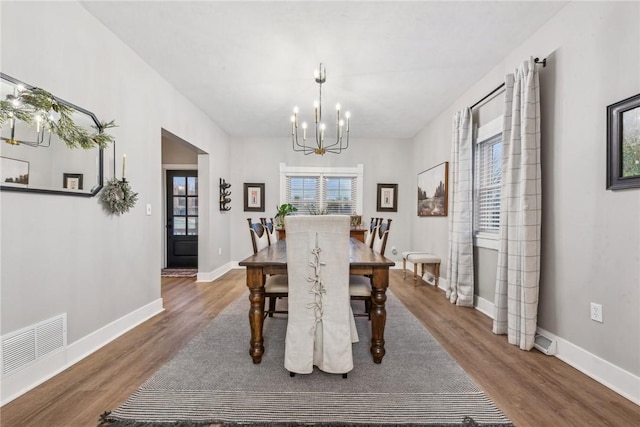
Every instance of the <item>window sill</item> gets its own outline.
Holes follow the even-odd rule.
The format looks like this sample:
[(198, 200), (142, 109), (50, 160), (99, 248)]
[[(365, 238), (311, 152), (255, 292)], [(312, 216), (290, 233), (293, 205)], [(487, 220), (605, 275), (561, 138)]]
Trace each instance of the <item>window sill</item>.
[(494, 250), (498, 250), (499, 239), (497, 234), (485, 233), (479, 233), (474, 236), (474, 246)]

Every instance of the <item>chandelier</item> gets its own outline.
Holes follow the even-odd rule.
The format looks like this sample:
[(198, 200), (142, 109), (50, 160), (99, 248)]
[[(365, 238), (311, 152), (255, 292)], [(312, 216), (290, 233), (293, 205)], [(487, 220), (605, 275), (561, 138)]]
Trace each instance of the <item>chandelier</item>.
[(302, 137), (300, 142), (298, 116), (299, 110), (297, 106), (293, 108), (293, 114), (291, 117), (291, 130), (293, 151), (302, 152), (306, 155), (311, 154), (316, 154), (323, 155), (326, 153), (340, 154), (342, 150), (348, 149), (350, 126), (350, 113), (346, 112), (343, 119), (341, 118), (340, 103), (336, 104), (336, 113), (335, 118), (336, 134), (335, 138), (330, 138), (325, 134), (327, 125), (323, 120), (322, 113), (322, 85), (326, 80), (326, 68), (320, 63), (319, 69), (314, 71), (314, 77), (319, 86), (319, 96), (318, 100), (314, 101), (314, 122), (315, 128), (314, 137), (315, 141), (311, 140), (309, 145), (307, 145), (307, 130), (308, 126), (306, 122), (302, 122), (301, 126), (302, 130)]

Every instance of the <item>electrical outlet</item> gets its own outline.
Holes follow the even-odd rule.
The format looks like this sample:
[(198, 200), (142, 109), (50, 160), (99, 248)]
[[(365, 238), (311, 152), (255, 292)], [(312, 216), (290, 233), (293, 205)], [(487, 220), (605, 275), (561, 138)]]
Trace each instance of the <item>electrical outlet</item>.
[(148, 203), (146, 206), (146, 215), (149, 216), (152, 214), (152, 205)]
[(593, 303), (593, 301), (590, 305), (591, 320), (593, 320), (602, 323), (603, 321), (602, 305), (601, 304)]

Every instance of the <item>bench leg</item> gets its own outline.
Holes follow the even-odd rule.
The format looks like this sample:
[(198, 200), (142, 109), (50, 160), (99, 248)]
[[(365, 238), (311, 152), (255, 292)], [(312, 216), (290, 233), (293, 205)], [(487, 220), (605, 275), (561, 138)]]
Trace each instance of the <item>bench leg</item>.
[(403, 258), (403, 281), (406, 277), (406, 258)]
[(417, 285), (417, 275), (418, 263), (415, 263), (413, 264), (414, 268), (414, 287), (418, 286)]
[(439, 278), (439, 275), (440, 263), (436, 263), (434, 267), (434, 272), (435, 278), (434, 282), (437, 289), (438, 286)]

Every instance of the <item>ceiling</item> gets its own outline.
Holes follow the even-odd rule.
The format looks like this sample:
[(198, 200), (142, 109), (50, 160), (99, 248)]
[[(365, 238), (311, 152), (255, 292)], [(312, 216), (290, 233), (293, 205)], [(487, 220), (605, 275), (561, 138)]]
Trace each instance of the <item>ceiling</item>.
[(513, 2), (328, 2), (112, 1), (86, 1), (82, 5), (130, 47), (156, 71), (209, 116), (229, 135), (240, 137), (289, 137), (292, 106), (300, 106), (300, 120), (312, 121), (312, 103), (318, 96), (318, 85), (312, 76), (321, 61), (327, 68), (327, 79), (322, 88), (325, 121), (338, 102), (351, 113), (351, 138), (411, 138), (564, 6), (566, 2), (517, 1)]

